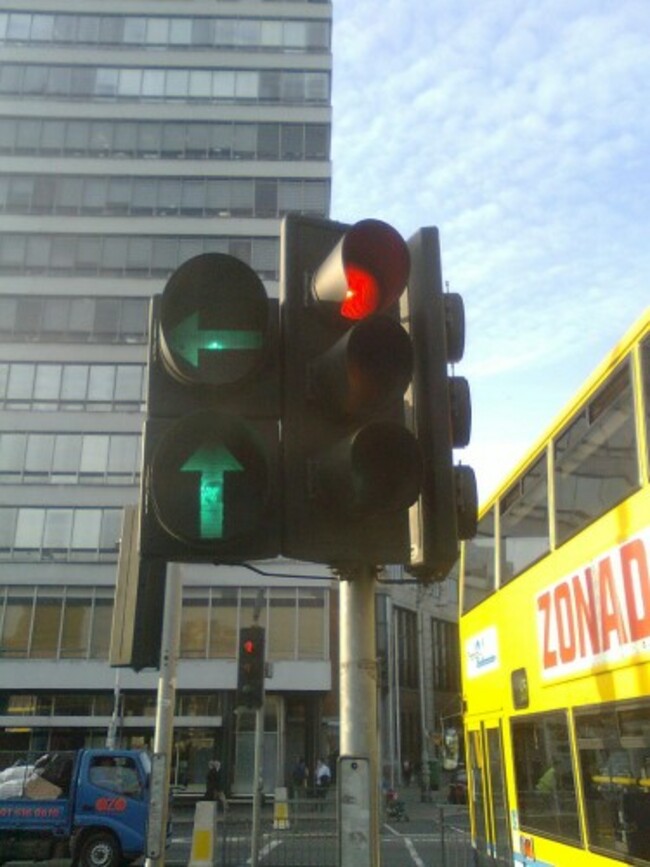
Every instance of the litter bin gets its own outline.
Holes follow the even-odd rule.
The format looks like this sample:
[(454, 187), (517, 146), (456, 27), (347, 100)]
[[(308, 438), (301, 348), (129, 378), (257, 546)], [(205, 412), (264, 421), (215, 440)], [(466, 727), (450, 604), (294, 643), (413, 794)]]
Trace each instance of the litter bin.
[(440, 764), (438, 760), (431, 760), (428, 762), (429, 776), (429, 785), (431, 790), (438, 791), (440, 788)]

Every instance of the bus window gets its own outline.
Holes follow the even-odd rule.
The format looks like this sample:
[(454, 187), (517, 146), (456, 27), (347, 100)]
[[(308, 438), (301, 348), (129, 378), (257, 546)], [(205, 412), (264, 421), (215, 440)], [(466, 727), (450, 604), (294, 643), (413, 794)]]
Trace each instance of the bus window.
[(549, 551), (548, 490), (545, 455), (533, 465), (510, 489), (500, 500), (501, 567), (499, 579), (501, 584), (505, 584)]
[(602, 708), (576, 713), (576, 730), (585, 803), (588, 839), (589, 844), (608, 853), (650, 859), (650, 701), (644, 704), (624, 710), (607, 710)]
[(555, 489), (557, 544), (561, 544), (636, 490), (639, 484), (633, 399), (629, 365), (627, 361), (614, 373), (589, 403), (558, 437), (555, 443)]
[(541, 835), (579, 841), (580, 835), (575, 787), (570, 747), (567, 718), (565, 712), (553, 712), (531, 717), (516, 718), (511, 721), (516, 784), (520, 826), (523, 830), (537, 833)]
[(470, 610), (481, 602), (495, 590), (495, 539), (494, 510), (490, 510), (479, 522), (476, 537), (465, 543), (464, 549), (465, 553), (462, 595), (463, 614)]

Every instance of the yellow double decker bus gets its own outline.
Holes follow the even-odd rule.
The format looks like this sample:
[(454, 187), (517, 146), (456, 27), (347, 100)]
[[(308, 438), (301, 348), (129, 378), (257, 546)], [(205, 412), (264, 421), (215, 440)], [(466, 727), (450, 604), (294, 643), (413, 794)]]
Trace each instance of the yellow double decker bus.
[(478, 865), (538, 865), (542, 867), (597, 867), (622, 863), (650, 866), (650, 313), (649, 309), (515, 470), (480, 511), (477, 537), (464, 544), (460, 565), (460, 628), (465, 735), (472, 834)]

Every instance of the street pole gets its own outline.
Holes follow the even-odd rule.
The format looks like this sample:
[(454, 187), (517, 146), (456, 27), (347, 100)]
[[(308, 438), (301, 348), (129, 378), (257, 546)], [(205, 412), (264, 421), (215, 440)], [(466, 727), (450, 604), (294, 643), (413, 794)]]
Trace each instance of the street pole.
[(182, 598), (182, 573), (178, 563), (167, 568), (165, 598), (162, 629), (160, 663), (154, 742), (154, 754), (162, 755), (163, 785), (156, 789), (160, 802), (149, 804), (151, 810), (147, 850), (156, 854), (146, 856), (145, 867), (164, 867), (165, 863), (166, 829), (168, 817), (168, 809), (176, 683), (176, 669), (179, 650)]
[(262, 773), (264, 710), (263, 706), (256, 709), (254, 760), (254, 768), (253, 791), (251, 850), (251, 867), (258, 867), (261, 823), (261, 798), (263, 786)]
[[(424, 631), (423, 622), (425, 609), (422, 588), (418, 586), (417, 602), (418, 600), (417, 623), (418, 649), (419, 661), (418, 665), (420, 710), (421, 747), (421, 791), (422, 795), (429, 791), (431, 783), (429, 768), (428, 738), (429, 734), (427, 726), (427, 695), (424, 666), (425, 662)], [(434, 679), (430, 677), (429, 682), (433, 691)], [(435, 720), (435, 714), (431, 717)]]
[(362, 566), (341, 574), (340, 595), (340, 711), (341, 727), (340, 748), (341, 756), (354, 757), (368, 761), (368, 787), (361, 790), (361, 795), (339, 806), (348, 838), (340, 843), (341, 860), (340, 867), (379, 867), (380, 859), (379, 834), (379, 760), (377, 714), (377, 678), (375, 608), (375, 591), (377, 568), (370, 566)]

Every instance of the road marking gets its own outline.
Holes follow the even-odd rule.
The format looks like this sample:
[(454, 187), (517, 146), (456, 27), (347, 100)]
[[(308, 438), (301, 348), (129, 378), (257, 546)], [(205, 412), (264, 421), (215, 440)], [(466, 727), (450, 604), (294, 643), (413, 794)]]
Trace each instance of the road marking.
[(405, 844), (414, 863), (418, 867), (425, 867), (424, 863), (418, 854), (412, 841), (409, 837), (404, 837)]

